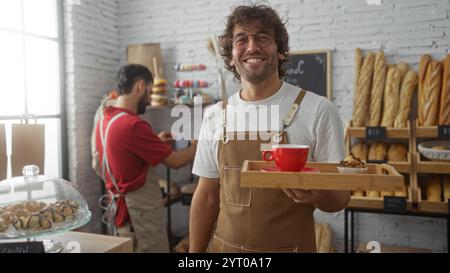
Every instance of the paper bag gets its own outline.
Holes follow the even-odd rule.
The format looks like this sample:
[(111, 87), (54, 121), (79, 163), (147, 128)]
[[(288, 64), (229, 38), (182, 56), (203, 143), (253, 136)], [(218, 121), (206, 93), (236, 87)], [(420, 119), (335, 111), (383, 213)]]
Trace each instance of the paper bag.
[[(154, 78), (157, 74), (163, 78), (163, 68), (162, 70), (163, 65), (162, 56), (159, 43), (149, 43), (151, 44), (131, 45), (127, 46), (127, 60), (128, 64), (141, 64), (147, 67), (152, 73)], [(153, 58), (157, 58), (156, 59), (157, 66), (159, 71), (155, 71), (153, 63)]]
[(6, 144), (6, 139), (5, 128), (4, 124), (0, 124), (0, 181), (6, 179), (7, 175), (7, 163)]
[(12, 176), (22, 176), (22, 168), (27, 165), (37, 165), (40, 170), (40, 174), (44, 174), (45, 150), (45, 126), (41, 124), (12, 124), (12, 137), (11, 166)]

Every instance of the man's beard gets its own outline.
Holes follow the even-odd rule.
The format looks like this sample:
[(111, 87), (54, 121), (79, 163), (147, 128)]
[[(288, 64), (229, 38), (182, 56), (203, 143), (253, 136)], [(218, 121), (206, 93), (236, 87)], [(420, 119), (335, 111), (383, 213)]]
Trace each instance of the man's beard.
[(278, 63), (276, 62), (277, 58), (277, 52), (274, 52), (273, 56), (272, 57), (267, 59), (267, 62), (260, 72), (256, 72), (248, 71), (248, 70), (244, 68), (244, 66), (240, 64), (236, 66), (236, 69), (239, 75), (247, 81), (251, 83), (256, 84), (263, 81), (268, 78), (274, 73), (275, 73), (278, 67)]
[(147, 106), (149, 105), (148, 98), (146, 95), (142, 95), (144, 96), (139, 100), (137, 107), (137, 114), (140, 115), (144, 114), (146, 111)]

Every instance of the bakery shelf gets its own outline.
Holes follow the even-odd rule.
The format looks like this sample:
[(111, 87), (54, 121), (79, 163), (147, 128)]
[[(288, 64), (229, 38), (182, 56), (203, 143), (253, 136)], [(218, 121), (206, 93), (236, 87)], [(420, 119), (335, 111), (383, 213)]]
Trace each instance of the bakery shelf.
[[(386, 130), (386, 138), (403, 139), (409, 139), (411, 136), (411, 130), (408, 121), (408, 127), (404, 128), (399, 128), (387, 127)], [(351, 137), (360, 138), (365, 138), (366, 136), (366, 127), (353, 127), (352, 121), (350, 121), (349, 126), (347, 130), (348, 137), (353, 138)]]
[(444, 161), (432, 161), (422, 160), (420, 154), (416, 154), (416, 167), (417, 173), (423, 173), (444, 174), (450, 174), (450, 162)]
[[(380, 209), (384, 209), (384, 197), (370, 197), (354, 196), (352, 195), (349, 203), (347, 207), (350, 208), (361, 208)], [(406, 209), (409, 210), (413, 208), (412, 192), (410, 187), (408, 187), (408, 196), (406, 202)]]
[(418, 189), (418, 210), (421, 211), (437, 213), (443, 213), (448, 214), (448, 201), (444, 201), (438, 202), (424, 200), (422, 197), (422, 192), (420, 186)]
[(346, 174), (338, 173), (337, 169), (338, 163), (307, 163), (306, 167), (319, 169), (320, 173), (304, 172), (264, 172), (260, 169), (274, 167), (273, 163), (264, 161), (251, 161), (245, 160), (241, 173), (241, 187), (264, 188), (282, 188), (303, 189), (308, 190), (312, 189), (321, 190), (360, 190), (401, 191), (405, 189), (404, 177), (397, 172), (393, 167), (386, 164), (365, 164), (368, 168), (368, 173), (364, 174)]
[(436, 126), (419, 126), (417, 119), (416, 122), (415, 127), (415, 132), (416, 138), (438, 138), (438, 127)]

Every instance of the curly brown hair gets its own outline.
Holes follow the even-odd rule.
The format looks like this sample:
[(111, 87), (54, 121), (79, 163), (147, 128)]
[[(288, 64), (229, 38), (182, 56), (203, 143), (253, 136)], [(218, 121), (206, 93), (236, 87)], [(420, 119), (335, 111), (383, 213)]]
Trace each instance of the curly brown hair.
[(232, 53), (233, 45), (232, 47), (233, 30), (235, 25), (246, 26), (253, 22), (257, 22), (263, 28), (270, 30), (274, 33), (277, 46), (278, 53), (282, 54), (285, 58), (279, 59), (278, 70), (280, 80), (287, 73), (283, 67), (283, 64), (288, 61), (289, 43), (289, 37), (285, 26), (286, 22), (282, 20), (276, 11), (267, 5), (262, 5), (254, 4), (250, 6), (237, 6), (232, 13), (227, 19), (225, 31), (219, 38), (220, 46), (220, 53), (223, 58), (225, 64), (225, 68), (233, 73), (236, 79), (240, 80), (241, 78), (234, 67), (230, 63), (232, 59)]

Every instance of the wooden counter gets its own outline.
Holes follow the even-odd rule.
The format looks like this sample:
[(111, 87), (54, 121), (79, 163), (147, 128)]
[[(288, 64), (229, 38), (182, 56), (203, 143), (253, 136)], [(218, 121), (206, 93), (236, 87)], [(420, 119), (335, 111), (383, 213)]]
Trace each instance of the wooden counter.
[(75, 232), (65, 232), (53, 236), (45, 237), (41, 238), (41, 240), (48, 239), (52, 239), (61, 242), (64, 247), (64, 253), (133, 253), (133, 243), (131, 238), (127, 238), (110, 236), (95, 234), (91, 233)]

